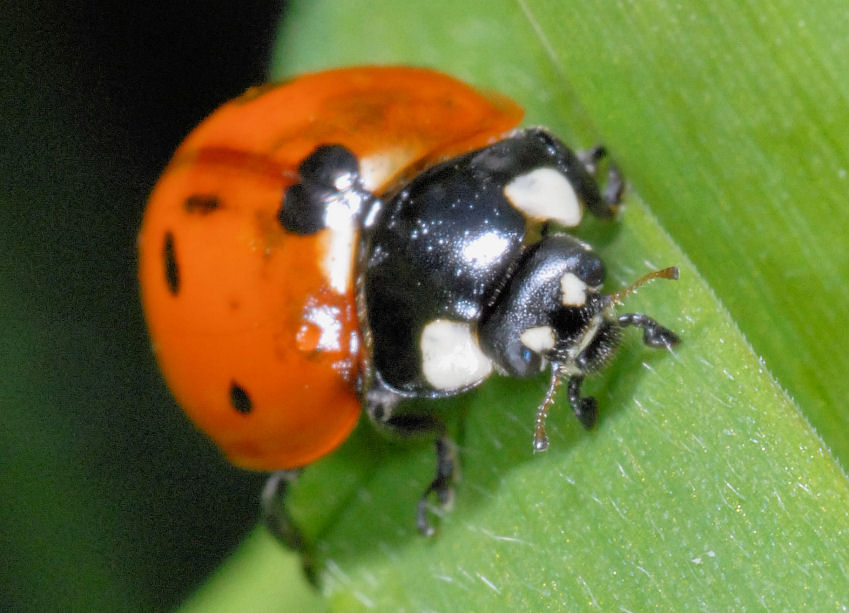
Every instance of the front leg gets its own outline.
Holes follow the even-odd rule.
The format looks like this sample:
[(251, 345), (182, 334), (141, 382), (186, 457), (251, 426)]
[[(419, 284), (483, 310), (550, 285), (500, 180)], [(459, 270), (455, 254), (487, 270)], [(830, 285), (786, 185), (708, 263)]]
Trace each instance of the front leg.
[(619, 316), (618, 323), (622, 326), (632, 326), (637, 327), (643, 330), (643, 342), (648, 346), (655, 348), (664, 348), (669, 349), (680, 342), (680, 338), (675, 333), (661, 325), (653, 319), (641, 313), (627, 313)]
[(595, 398), (591, 396), (582, 397), (580, 391), (584, 378), (583, 376), (571, 376), (568, 382), (567, 391), (568, 399), (578, 420), (585, 429), (592, 429), (595, 425), (597, 421), (598, 411), (597, 402)]

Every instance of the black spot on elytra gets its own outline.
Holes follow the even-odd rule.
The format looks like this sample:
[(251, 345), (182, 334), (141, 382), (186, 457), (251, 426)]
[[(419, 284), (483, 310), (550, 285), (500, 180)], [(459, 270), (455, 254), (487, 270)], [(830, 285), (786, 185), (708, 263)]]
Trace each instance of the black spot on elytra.
[(217, 210), (221, 207), (221, 202), (218, 196), (211, 194), (194, 194), (187, 197), (184, 203), (185, 210), (189, 213), (195, 213), (205, 215), (213, 212)]
[(179, 293), (180, 283), (179, 269), (176, 257), (175, 246), (175, 241), (172, 232), (166, 231), (163, 247), (163, 259), (165, 278), (170, 293), (175, 296)]
[(252, 402), (246, 390), (233, 381), (230, 387), (230, 402), (232, 407), (241, 414), (248, 415), (252, 410)]
[(285, 230), (300, 235), (308, 235), (316, 233), (326, 227), (325, 215), (327, 194), (310, 189), (302, 183), (291, 185), (285, 192), (282, 205), (278, 212), (278, 221)]
[[(347, 194), (365, 196), (360, 184), (359, 163), (355, 155), (348, 149), (340, 145), (320, 145), (300, 163), (298, 171), (301, 181), (289, 187), (284, 194), (282, 205), (278, 213), (278, 221), (284, 229), (295, 234), (306, 235), (314, 234), (326, 227), (326, 215), (328, 206), (334, 199)], [(348, 184), (348, 187), (339, 187), (340, 182)]]

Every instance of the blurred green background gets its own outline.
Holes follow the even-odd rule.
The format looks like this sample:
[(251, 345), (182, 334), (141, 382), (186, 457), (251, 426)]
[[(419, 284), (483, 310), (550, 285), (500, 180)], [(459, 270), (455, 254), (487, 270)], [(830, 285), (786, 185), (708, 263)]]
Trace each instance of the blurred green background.
[(0, 366), (0, 611), (146, 611), (171, 609), (231, 551), (255, 523), (261, 477), (230, 468), (181, 415), (160, 378), (148, 347), (135, 281), (135, 236), (149, 190), (181, 138), (219, 103), (264, 80), (272, 38), (284, 6), (280, 1), (180, 3), (28, 2), (13, 0), (2, 3), (0, 22)]

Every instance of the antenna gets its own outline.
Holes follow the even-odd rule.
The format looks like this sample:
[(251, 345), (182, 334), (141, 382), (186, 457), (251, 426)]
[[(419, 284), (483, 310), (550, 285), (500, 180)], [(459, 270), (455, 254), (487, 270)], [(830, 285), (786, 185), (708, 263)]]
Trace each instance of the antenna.
[(641, 286), (652, 279), (661, 278), (675, 280), (679, 279), (679, 271), (677, 267), (673, 266), (645, 274), (629, 286), (610, 295), (611, 300), (617, 303), (621, 304), (625, 298), (636, 291)]

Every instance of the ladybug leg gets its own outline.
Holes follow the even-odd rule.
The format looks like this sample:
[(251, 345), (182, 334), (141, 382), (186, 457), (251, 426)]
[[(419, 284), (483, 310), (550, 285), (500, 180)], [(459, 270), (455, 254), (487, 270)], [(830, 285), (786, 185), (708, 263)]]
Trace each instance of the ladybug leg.
[(596, 424), (598, 411), (596, 398), (590, 396), (582, 397), (580, 393), (580, 388), (584, 380), (584, 376), (571, 376), (568, 381), (567, 390), (567, 396), (570, 403), (577, 418), (584, 428), (589, 429), (593, 428)]
[(272, 473), (264, 486), (261, 497), (261, 504), (262, 520), (268, 531), (284, 546), (300, 554), (305, 574), (312, 583), (316, 584), (316, 574), (311, 552), (302, 533), (292, 519), (286, 507), (286, 496), (289, 486), (296, 481), (302, 470), (295, 470), (282, 470)]
[(454, 495), (453, 481), (455, 481), (457, 460), (456, 455), (456, 446), (450, 438), (444, 434), (437, 437), (435, 442), (437, 466), (436, 474), (434, 479), (421, 497), (417, 506), (417, 527), (420, 533), (426, 536), (431, 536), (435, 535), (435, 529), (429, 521), (427, 516), (428, 504), (428, 498), (431, 493), (435, 493), (440, 504), (443, 509), (448, 509), (453, 505)]
[(602, 194), (603, 199), (609, 206), (614, 207), (618, 206), (622, 201), (625, 186), (624, 179), (618, 167), (612, 164), (608, 170), (607, 182)]
[[(618, 168), (614, 164), (610, 164), (607, 174), (607, 181), (602, 193), (602, 200), (608, 207), (613, 208), (621, 204), (625, 186), (623, 177)], [(602, 145), (597, 145), (587, 150), (577, 152), (578, 159), (582, 162), (587, 172), (594, 177), (597, 175), (599, 162), (607, 156), (606, 148)]]
[(673, 332), (660, 324), (653, 319), (641, 313), (629, 313), (618, 316), (618, 323), (622, 326), (633, 326), (643, 329), (643, 342), (648, 346), (655, 348), (664, 348), (669, 349), (680, 342), (680, 338)]
[(434, 493), (442, 509), (449, 509), (454, 499), (454, 485), (457, 475), (456, 445), (447, 434), (444, 422), (430, 415), (417, 413), (393, 413), (402, 397), (378, 384), (366, 394), (366, 410), (373, 423), (382, 431), (399, 438), (435, 437), (436, 473), (433, 479), (422, 495), (417, 505), (416, 524), (419, 532), (426, 536), (433, 536), (437, 531), (428, 518), (429, 498)]
[(597, 171), (597, 164), (606, 157), (607, 153), (606, 148), (602, 145), (598, 145), (586, 150), (576, 152), (577, 157), (582, 163), (589, 174), (594, 175)]

